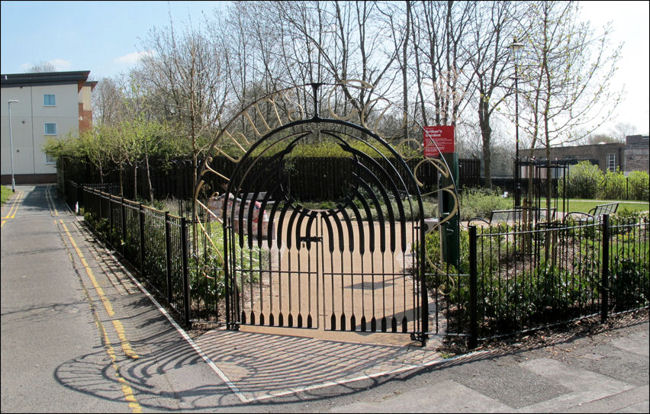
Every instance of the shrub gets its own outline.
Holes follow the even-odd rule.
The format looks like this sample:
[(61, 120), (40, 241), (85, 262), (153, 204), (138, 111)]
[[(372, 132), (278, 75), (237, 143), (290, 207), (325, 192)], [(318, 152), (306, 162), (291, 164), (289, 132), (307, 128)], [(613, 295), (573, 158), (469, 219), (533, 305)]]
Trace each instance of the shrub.
[[(570, 168), (566, 184), (566, 190), (568, 198), (592, 198), (597, 194), (603, 179), (603, 174), (597, 165), (592, 164), (588, 161), (583, 161)], [(564, 181), (559, 179), (559, 194), (564, 194)]]
[(624, 175), (618, 168), (616, 172), (608, 171), (604, 176), (603, 182), (599, 192), (598, 193), (598, 197), (605, 199), (626, 199), (626, 179)]
[(649, 173), (642, 171), (632, 171), (628, 177), (628, 182), (629, 198), (636, 200), (650, 201), (650, 186)]
[(512, 207), (509, 199), (501, 197), (496, 190), (483, 189), (479, 188), (477, 189), (466, 189), (461, 192), (460, 197), (460, 202), (461, 206), (460, 211), (460, 220), (468, 220), (475, 217), (482, 217), (487, 218), (493, 210), (507, 209)]

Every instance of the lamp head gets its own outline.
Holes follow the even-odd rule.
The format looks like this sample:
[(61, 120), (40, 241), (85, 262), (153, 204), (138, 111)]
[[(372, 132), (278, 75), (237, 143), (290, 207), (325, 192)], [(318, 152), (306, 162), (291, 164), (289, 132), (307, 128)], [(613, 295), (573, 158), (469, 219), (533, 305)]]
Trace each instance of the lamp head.
[(516, 37), (512, 39), (514, 40), (513, 41), (508, 47), (511, 51), (512, 55), (516, 63), (518, 61), (524, 46), (522, 43), (518, 42)]

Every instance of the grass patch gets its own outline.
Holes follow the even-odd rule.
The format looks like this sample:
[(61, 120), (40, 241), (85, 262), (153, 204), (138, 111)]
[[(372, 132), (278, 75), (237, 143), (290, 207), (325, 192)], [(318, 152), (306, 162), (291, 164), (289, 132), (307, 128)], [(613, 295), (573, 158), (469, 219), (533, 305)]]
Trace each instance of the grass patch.
[(13, 193), (10, 188), (9, 188), (5, 186), (1, 186), (1, 204), (3, 205), (9, 200)]
[[(631, 212), (648, 211), (650, 207), (649, 202), (621, 202), (617, 200), (592, 200), (570, 199), (568, 209), (569, 212), (582, 212), (586, 213), (598, 205), (620, 202), (616, 212), (620, 212), (624, 209)], [(561, 200), (558, 200), (558, 211), (562, 211), (562, 204)], [(546, 201), (542, 200), (541, 206), (546, 207)], [(554, 207), (554, 201), (550, 204)]]

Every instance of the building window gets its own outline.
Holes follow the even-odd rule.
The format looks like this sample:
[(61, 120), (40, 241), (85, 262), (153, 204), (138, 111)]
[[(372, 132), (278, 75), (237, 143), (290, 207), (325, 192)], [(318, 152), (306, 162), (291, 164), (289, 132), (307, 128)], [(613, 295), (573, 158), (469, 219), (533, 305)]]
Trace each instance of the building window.
[(45, 94), (44, 97), (44, 106), (55, 106), (56, 104), (55, 95), (53, 94)]
[(51, 156), (47, 154), (46, 155), (46, 164), (56, 164), (56, 157)]
[(56, 135), (57, 133), (56, 123), (45, 123), (44, 126), (44, 131), (45, 135)]
[(616, 172), (616, 155), (615, 153), (611, 153), (607, 155), (607, 165), (608, 171)]

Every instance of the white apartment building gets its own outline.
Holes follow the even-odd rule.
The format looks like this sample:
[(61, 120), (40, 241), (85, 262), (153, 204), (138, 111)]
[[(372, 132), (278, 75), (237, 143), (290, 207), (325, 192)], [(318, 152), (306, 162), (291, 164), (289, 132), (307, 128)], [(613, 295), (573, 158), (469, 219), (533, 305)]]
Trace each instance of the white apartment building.
[(16, 184), (56, 183), (56, 160), (46, 156), (42, 148), (49, 137), (62, 138), (71, 133), (76, 136), (81, 132), (92, 128), (91, 94), (97, 82), (87, 80), (90, 71), (75, 71), (71, 72), (56, 72), (0, 74), (1, 94), (1, 184), (11, 184), (11, 148), (9, 124), (9, 104), (11, 108), (11, 134), (13, 138), (13, 168)]

